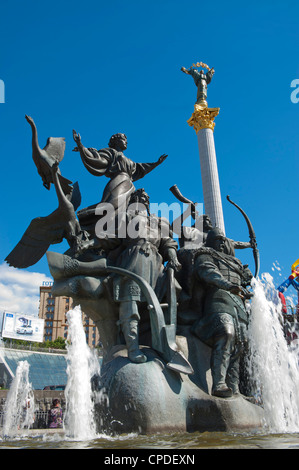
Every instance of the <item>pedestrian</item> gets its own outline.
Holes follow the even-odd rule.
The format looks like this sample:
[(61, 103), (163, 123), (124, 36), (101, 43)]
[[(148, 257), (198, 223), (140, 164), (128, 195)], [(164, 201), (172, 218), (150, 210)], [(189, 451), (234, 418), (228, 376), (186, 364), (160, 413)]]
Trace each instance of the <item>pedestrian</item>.
[(51, 428), (62, 428), (62, 410), (59, 399), (53, 399), (52, 406), (48, 413), (48, 427)]

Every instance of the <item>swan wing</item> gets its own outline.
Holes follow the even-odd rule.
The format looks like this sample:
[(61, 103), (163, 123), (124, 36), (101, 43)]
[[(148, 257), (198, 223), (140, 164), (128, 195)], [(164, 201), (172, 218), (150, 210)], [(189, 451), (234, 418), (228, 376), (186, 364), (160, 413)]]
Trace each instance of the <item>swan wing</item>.
[(59, 221), (58, 214), (56, 211), (46, 217), (40, 217), (33, 219), (24, 233), (21, 239), (15, 247), (5, 259), (6, 262), (11, 266), (18, 268), (26, 268), (35, 264), (39, 261), (46, 252), (50, 245), (53, 244), (60, 243), (63, 238), (63, 228)]
[(59, 162), (63, 160), (65, 149), (66, 144), (65, 142), (65, 138), (61, 137), (57, 138), (58, 137), (49, 137), (47, 141), (47, 143), (43, 150), (47, 153), (48, 156), (53, 158), (54, 159)]

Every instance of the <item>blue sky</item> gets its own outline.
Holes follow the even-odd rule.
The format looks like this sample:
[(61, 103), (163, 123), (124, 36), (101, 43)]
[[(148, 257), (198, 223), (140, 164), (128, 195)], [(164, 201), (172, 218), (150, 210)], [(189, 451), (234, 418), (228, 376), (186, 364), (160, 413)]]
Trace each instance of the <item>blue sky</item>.
[[(5, 84), (5, 103), (0, 103), (0, 135), (2, 211), (0, 252), (0, 264), (19, 240), (33, 217), (48, 215), (56, 208), (55, 192), (44, 189), (31, 157), (31, 130), (24, 117), (26, 113), (34, 118), (38, 128), (40, 146), (44, 146), (49, 136), (66, 137), (66, 151), (61, 167), (62, 174), (73, 181), (79, 181), (82, 197), (81, 208), (100, 201), (107, 179), (94, 177), (87, 172), (73, 149), (72, 128), (80, 132), (84, 145), (97, 148), (106, 147), (111, 134), (124, 131), (128, 137), (127, 156), (139, 162), (155, 161), (163, 152), (169, 155), (163, 165), (137, 183), (135, 187), (145, 187), (153, 202), (176, 202), (168, 188), (176, 183), (184, 196), (203, 203), (198, 147), (195, 131), (187, 125), (196, 97), (196, 89), (192, 79), (180, 71), (181, 66), (189, 67), (194, 62), (201, 61), (215, 67), (215, 74), (208, 91), (208, 106), (220, 108), (214, 134), (227, 236), (247, 242), (248, 236), (246, 224), (240, 213), (225, 200), (227, 194), (247, 212), (254, 227), (261, 256), (261, 272), (271, 272), (274, 262), (283, 269), (278, 274), (287, 277), (290, 273), (290, 266), (299, 256), (296, 228), (298, 199), (297, 178), (299, 173), (298, 152), (299, 103), (291, 102), (291, 81), (299, 79), (298, 32), (299, 3), (295, 1), (255, 0), (246, 4), (237, 1), (163, 0), (57, 1), (3, 1), (1, 5), (0, 34), (0, 78)], [(50, 276), (45, 257), (26, 271)], [(254, 270), (251, 249), (237, 253), (240, 259)], [(51, 248), (63, 252), (67, 247), (63, 244)]]

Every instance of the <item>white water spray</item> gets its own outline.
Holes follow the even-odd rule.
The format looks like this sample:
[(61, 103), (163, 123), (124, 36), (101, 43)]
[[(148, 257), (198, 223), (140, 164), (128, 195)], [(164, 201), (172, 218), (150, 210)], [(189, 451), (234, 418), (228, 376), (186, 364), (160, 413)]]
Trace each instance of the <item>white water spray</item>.
[(283, 432), (299, 432), (299, 382), (298, 351), (297, 347), (290, 348), (287, 343), (282, 326), (281, 304), (271, 276), (265, 273), (260, 280), (253, 280), (254, 297), (252, 301), (249, 328), (249, 345), (250, 351), (249, 372), (254, 384), (255, 390), (261, 397), (265, 413), (266, 425), (270, 432), (278, 433)]
[(67, 366), (67, 373), (68, 379), (65, 391), (66, 405), (66, 411), (64, 421), (66, 436), (76, 440), (88, 440), (96, 438), (96, 428), (94, 416), (94, 409), (93, 396), (91, 384), (91, 377), (95, 374), (99, 374), (99, 364), (96, 350), (92, 351), (87, 345), (82, 320), (82, 315), (80, 307), (76, 307), (67, 313), (68, 327)]
[(3, 435), (5, 437), (12, 437), (20, 432), (20, 430), (28, 429), (34, 421), (34, 396), (31, 383), (29, 381), (29, 363), (26, 361), (22, 361), (18, 363), (15, 376), (11, 384), (10, 389), (7, 395), (4, 412)]

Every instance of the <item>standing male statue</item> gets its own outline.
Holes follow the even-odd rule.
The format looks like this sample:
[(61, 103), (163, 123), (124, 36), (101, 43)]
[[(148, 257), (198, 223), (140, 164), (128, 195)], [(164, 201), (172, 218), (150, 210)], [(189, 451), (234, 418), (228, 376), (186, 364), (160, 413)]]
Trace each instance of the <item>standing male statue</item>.
[[(121, 240), (121, 251), (111, 264), (124, 268), (140, 276), (149, 283), (159, 297), (159, 284), (162, 280), (162, 274), (164, 270), (164, 263), (176, 270), (181, 268), (177, 258), (177, 242), (169, 235), (169, 227), (163, 227), (167, 222), (149, 212), (149, 195), (141, 188), (132, 194), (126, 215), (127, 237)], [(146, 362), (147, 358), (139, 349), (138, 333), (140, 318), (140, 307), (146, 300), (139, 286), (134, 280), (117, 276), (113, 277), (113, 298), (119, 305), (119, 322), (127, 346), (129, 359), (137, 363)]]
[(203, 286), (205, 294), (203, 302), (202, 317), (193, 325), (192, 330), (197, 337), (212, 348), (211, 359), (211, 370), (213, 382), (212, 389), (212, 395), (220, 397), (229, 397), (239, 392), (239, 373), (240, 359), (246, 339), (246, 331), (248, 323), (248, 315), (244, 300), (252, 295), (245, 289), (250, 283), (252, 275), (247, 266), (243, 266), (240, 260), (235, 257), (233, 243), (223, 234), (219, 228), (213, 228), (208, 234), (204, 248), (198, 250), (194, 266), (195, 277)]

